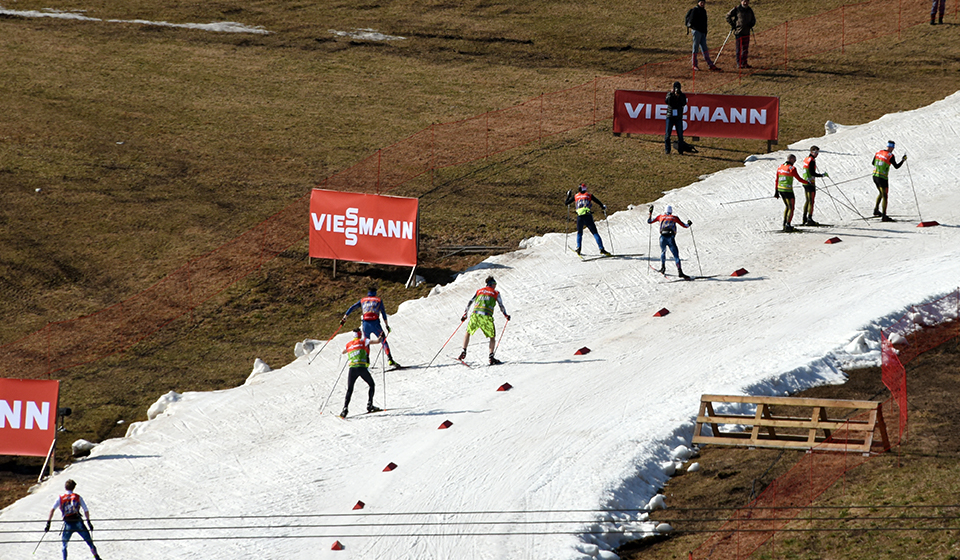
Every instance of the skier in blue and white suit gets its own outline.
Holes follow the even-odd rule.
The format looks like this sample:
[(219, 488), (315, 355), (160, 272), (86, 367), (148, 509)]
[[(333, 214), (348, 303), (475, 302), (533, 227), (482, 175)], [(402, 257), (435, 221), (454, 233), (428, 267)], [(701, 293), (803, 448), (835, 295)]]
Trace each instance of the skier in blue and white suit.
[(685, 224), (679, 217), (674, 215), (672, 206), (668, 205), (664, 214), (658, 215), (655, 219), (652, 215), (653, 211), (653, 206), (649, 206), (648, 224), (660, 222), (660, 230), (661, 266), (658, 272), (665, 273), (665, 267), (666, 249), (669, 248), (673, 255), (677, 268), (679, 277), (686, 279), (691, 278), (684, 274), (681, 267), (681, 263), (678, 250), (675, 239), (678, 224), (687, 229), (693, 222), (688, 220)]

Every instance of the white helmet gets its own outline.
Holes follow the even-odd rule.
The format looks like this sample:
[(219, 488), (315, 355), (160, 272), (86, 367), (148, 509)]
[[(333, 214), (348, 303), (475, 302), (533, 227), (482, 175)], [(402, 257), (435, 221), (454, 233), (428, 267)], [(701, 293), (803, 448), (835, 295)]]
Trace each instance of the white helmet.
[(673, 210), (672, 205), (668, 205), (665, 211), (667, 215), (671, 215), (673, 214)]

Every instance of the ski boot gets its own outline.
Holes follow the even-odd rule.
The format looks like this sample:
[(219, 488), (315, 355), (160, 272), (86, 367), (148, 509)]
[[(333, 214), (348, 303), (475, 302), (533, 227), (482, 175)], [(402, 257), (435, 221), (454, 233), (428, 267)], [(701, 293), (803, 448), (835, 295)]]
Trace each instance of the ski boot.
[(494, 357), (494, 354), (491, 353), (489, 356), (489, 364), (492, 365), (498, 365), (502, 364), (502, 362)]
[(457, 359), (461, 361), (465, 360), (467, 353), (466, 349), (464, 349), (460, 354)]
[(370, 413), (378, 412), (382, 411), (382, 409), (376, 406), (371, 403), (370, 402), (367, 406), (367, 412)]
[(391, 358), (388, 358), (388, 365), (394, 368), (400, 369), (402, 366)]
[(601, 255), (606, 256), (612, 256), (612, 254), (604, 249), (601, 249), (600, 252)]
[(691, 280), (692, 278), (684, 273), (682, 270), (681, 266), (678, 264), (677, 268), (679, 277), (685, 280)]
[(579, 256), (583, 256), (581, 254), (581, 249), (582, 248), (578, 247), (575, 249), (575, 253)]
[(881, 221), (884, 222), (895, 222), (895, 220), (887, 215), (886, 214), (882, 214), (884, 215), (881, 215)]
[(665, 264), (662, 264), (660, 268), (658, 270), (661, 274), (665, 274)]
[(880, 217), (883, 215), (878, 208), (875, 208), (873, 211), (873, 216), (876, 217)]
[(346, 418), (348, 414), (348, 408), (345, 406), (341, 412), (339, 416), (341, 417), (339, 418)]

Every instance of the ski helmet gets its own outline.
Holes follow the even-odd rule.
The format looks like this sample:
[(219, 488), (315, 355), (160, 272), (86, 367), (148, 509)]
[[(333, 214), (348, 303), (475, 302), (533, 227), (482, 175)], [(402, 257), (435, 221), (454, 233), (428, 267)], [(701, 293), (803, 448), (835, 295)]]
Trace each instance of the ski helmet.
[(667, 205), (665, 212), (667, 215), (671, 215), (673, 214), (673, 210), (672, 205)]
[(495, 286), (496, 285), (496, 281), (493, 276), (488, 276), (485, 282), (486, 286), (491, 287)]
[(371, 286), (368, 290), (368, 296), (376, 296), (377, 292), (377, 288), (375, 286)]
[(587, 192), (587, 187), (586, 183), (580, 183), (579, 186), (579, 192), (583, 193)]
[(895, 142), (891, 140), (889, 140), (887, 144), (887, 149), (889, 150), (893, 150), (895, 147)]

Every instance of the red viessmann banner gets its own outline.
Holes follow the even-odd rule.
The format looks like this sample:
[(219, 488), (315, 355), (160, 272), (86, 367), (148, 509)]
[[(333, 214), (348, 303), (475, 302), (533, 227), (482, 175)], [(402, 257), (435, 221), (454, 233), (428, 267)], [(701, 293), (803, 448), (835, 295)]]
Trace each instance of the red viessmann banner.
[(29, 456), (46, 457), (56, 436), (56, 425), (59, 396), (59, 382), (54, 380), (36, 380), (0, 379), (0, 455)]
[(418, 250), (418, 199), (314, 189), (311, 194), (310, 209), (309, 252), (310, 257), (405, 266), (416, 266)]
[[(707, 94), (687, 94), (687, 104), (684, 111), (684, 134), (690, 136), (774, 140), (778, 140), (779, 116), (779, 97)], [(665, 132), (667, 109), (665, 92), (616, 90), (615, 98), (613, 133), (655, 134), (662, 136)]]

